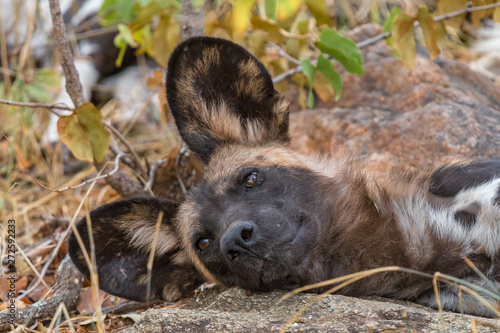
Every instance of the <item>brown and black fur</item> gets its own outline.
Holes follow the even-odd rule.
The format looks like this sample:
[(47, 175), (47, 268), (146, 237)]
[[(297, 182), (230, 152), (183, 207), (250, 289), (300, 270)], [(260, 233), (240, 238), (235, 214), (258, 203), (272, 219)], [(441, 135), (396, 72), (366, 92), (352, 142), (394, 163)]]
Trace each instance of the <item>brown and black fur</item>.
[[(142, 198), (112, 203), (90, 213), (93, 232), (100, 287), (108, 292), (127, 298), (138, 300), (158, 298), (174, 300), (187, 294), (206, 281), (253, 290), (293, 289), (305, 285), (373, 268), (396, 265), (432, 274), (437, 271), (457, 277), (491, 290), (498, 288), (500, 279), (499, 257), (500, 243), (500, 162), (458, 162), (448, 164), (431, 173), (382, 174), (364, 168), (362, 163), (342, 155), (326, 157), (300, 155), (290, 149), (288, 135), (288, 104), (274, 88), (271, 78), (262, 64), (242, 48), (226, 40), (202, 37), (188, 40), (177, 47), (170, 60), (167, 76), (167, 98), (181, 136), (207, 167), (202, 181), (179, 207), (165, 200), (154, 198)], [(385, 272), (359, 281), (342, 288), (339, 293), (355, 296), (375, 295), (410, 300), (436, 308), (436, 299), (429, 279), (400, 272)], [(476, 299), (463, 293), (460, 305), (457, 288), (445, 286), (439, 291), (444, 309), (480, 315), (491, 316), (490, 310)], [(163, 215), (153, 268), (150, 294), (146, 296), (147, 260), (153, 242), (155, 225), (161, 210)], [(89, 271), (73, 234), (69, 241), (69, 251), (77, 267), (88, 277)], [(491, 280), (491, 285), (482, 280), (463, 260), (467, 256)], [(87, 250), (89, 246), (86, 219), (77, 224)], [(494, 307), (498, 307), (498, 299), (482, 294)]]

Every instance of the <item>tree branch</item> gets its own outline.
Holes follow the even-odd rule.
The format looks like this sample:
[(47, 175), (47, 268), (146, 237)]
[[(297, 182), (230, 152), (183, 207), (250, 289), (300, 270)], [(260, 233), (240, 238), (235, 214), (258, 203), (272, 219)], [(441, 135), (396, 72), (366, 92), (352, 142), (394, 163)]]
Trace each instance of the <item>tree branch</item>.
[(60, 52), (60, 62), (63, 69), (66, 80), (66, 90), (71, 98), (76, 108), (84, 103), (83, 89), (79, 77), (79, 75), (74, 64), (73, 56), (67, 36), (60, 6), (59, 0), (49, 0), (50, 11), (52, 20), (54, 37), (57, 43), (59, 54)]
[[(66, 105), (61, 103), (48, 104), (40, 103), (35, 103), (19, 102), (0, 99), (0, 104), (32, 108), (46, 108), (50, 110), (52, 113), (51, 109), (55, 109), (69, 111), (73, 111), (75, 110)], [(53, 112), (55, 115), (59, 116), (59, 114)], [(60, 105), (57, 104), (62, 104)]]
[(191, 0), (182, 0), (182, 17), (181, 21), (182, 23), (181, 42), (191, 37), (200, 36), (205, 36), (205, 19), (203, 9), (197, 10), (194, 7)]
[[(81, 276), (78, 270), (74, 265), (68, 255), (67, 255), (60, 265), (58, 271), (58, 281), (54, 288), (54, 293), (48, 298), (37, 302), (22, 309), (17, 309), (14, 324), (28, 326), (38, 320), (53, 316), (60, 303), (64, 303), (68, 309), (72, 309), (76, 307), (80, 295), (81, 287)], [(0, 332), (10, 331), (10, 318), (8, 310), (0, 312)]]

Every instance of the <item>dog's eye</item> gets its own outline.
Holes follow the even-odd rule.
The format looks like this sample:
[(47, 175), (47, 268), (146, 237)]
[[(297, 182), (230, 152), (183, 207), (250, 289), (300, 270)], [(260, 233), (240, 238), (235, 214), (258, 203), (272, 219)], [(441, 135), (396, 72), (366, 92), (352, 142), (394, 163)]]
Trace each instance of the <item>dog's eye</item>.
[(211, 240), (206, 238), (202, 239), (200, 239), (197, 244), (198, 248), (203, 251), (205, 249), (210, 245)]
[(248, 188), (252, 188), (255, 184), (257, 180), (257, 171), (252, 171), (250, 174), (245, 177), (244, 182), (245, 186)]

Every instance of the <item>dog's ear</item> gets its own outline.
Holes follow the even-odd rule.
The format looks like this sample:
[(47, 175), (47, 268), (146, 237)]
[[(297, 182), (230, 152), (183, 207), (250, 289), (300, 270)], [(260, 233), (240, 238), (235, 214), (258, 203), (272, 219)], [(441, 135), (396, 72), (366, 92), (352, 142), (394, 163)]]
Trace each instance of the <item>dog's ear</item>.
[[(182, 249), (180, 238), (176, 229), (174, 219), (178, 206), (166, 200), (154, 198), (139, 198), (110, 203), (90, 212), (93, 239), (95, 246), (95, 256), (100, 289), (112, 294), (125, 298), (140, 301), (163, 299), (167, 301), (173, 301), (188, 294), (204, 282), (202, 275), (196, 270), (189, 257), (187, 252)], [(80, 246), (75, 235), (71, 234), (68, 243), (69, 254), (78, 269), (88, 278), (90, 277), (89, 269)], [(153, 241), (158, 216), (162, 210), (163, 218), (158, 236), (150, 283), (150, 294), (147, 296), (148, 275), (147, 264)], [(90, 245), (87, 220), (86, 217), (77, 223), (77, 228), (87, 252), (90, 253)]]
[(289, 106), (282, 95), (275, 90), (271, 76), (260, 62), (242, 47), (227, 40), (205, 37), (195, 37), (184, 42), (175, 49), (169, 61), (166, 82), (168, 102), (173, 114), (181, 136), (191, 149), (196, 152), (204, 163), (208, 163), (213, 153), (220, 147), (233, 144), (242, 144), (248, 146), (262, 145), (272, 142), (288, 143)]

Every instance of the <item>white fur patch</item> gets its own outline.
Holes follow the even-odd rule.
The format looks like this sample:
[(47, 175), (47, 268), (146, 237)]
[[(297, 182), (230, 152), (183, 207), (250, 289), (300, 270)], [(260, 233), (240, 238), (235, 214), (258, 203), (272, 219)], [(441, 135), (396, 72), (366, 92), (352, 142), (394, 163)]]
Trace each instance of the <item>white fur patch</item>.
[[(498, 194), (500, 183), (500, 177), (475, 187), (463, 190), (455, 196), (450, 206), (433, 206), (422, 192), (408, 197), (393, 201), (393, 207), (403, 234), (409, 245), (415, 248), (421, 255), (425, 254), (427, 234), (431, 229), (439, 239), (446, 239), (463, 245), (463, 254), (480, 253), (486, 253), (490, 258), (494, 258), (500, 249), (500, 206), (494, 204), (494, 200)], [(472, 206), (479, 207), (474, 225), (466, 226), (456, 220), (455, 214)]]

